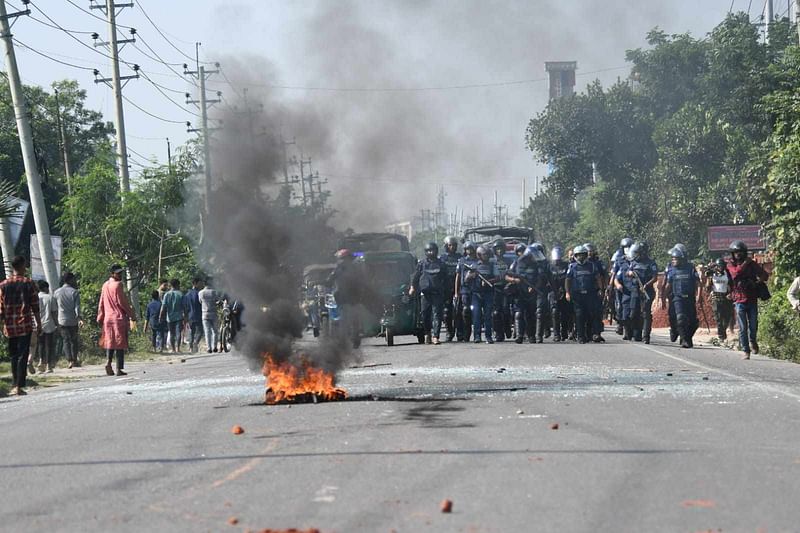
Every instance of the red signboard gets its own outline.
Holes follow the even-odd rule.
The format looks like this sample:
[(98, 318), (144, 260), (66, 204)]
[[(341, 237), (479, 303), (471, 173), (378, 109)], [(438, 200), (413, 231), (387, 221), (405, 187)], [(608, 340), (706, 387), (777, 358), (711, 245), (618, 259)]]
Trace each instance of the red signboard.
[(729, 225), (725, 226), (708, 226), (708, 247), (710, 251), (724, 251), (728, 250), (730, 243), (735, 240), (740, 240), (744, 242), (750, 250), (762, 250), (766, 248), (765, 242), (761, 234), (761, 227), (758, 225)]

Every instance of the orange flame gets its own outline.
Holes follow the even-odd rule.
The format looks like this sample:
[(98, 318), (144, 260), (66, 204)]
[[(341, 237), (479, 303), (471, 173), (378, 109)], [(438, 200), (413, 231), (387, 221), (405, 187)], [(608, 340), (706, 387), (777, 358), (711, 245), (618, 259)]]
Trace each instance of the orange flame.
[(266, 378), (266, 403), (271, 405), (281, 403), (304, 402), (322, 400), (326, 401), (341, 400), (347, 398), (347, 392), (335, 386), (335, 375), (313, 366), (306, 360), (302, 359), (300, 367), (287, 361), (277, 363), (271, 354), (266, 354), (262, 371)]

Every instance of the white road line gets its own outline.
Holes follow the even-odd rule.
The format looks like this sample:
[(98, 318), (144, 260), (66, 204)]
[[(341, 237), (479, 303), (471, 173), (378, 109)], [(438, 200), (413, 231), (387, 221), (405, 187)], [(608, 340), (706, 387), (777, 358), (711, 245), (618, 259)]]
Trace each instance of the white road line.
[(778, 393), (795, 400), (800, 401), (800, 394), (790, 392), (778, 387), (766, 384), (723, 370), (715, 368), (661, 351), (646, 345), (640, 347), (660, 355), (706, 371), (712, 373), (720, 374), (733, 379), (751, 383), (763, 390), (775, 393)]

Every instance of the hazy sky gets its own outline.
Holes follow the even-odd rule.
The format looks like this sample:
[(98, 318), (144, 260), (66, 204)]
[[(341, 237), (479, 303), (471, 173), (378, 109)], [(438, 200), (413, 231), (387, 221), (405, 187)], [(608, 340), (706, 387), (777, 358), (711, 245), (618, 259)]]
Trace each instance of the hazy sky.
[[(522, 179), (528, 177), (528, 193), (541, 170), (523, 144), (526, 122), (547, 104), (544, 60), (577, 60), (579, 89), (597, 77), (606, 85), (627, 74), (624, 50), (644, 45), (645, 33), (657, 25), (669, 33), (689, 32), (702, 37), (726, 16), (731, 0), (538, 0), (516, 1), (468, 0), (329, 0), (325, 1), (231, 0), (136, 0), (136, 7), (122, 11), (118, 23), (138, 29), (138, 49), (127, 45), (121, 56), (138, 65), (176, 102), (171, 102), (144, 79), (130, 81), (124, 94), (150, 113), (179, 123), (164, 123), (126, 104), (127, 137), (134, 161), (166, 158), (166, 136), (178, 145), (188, 138), (184, 121), (194, 121), (180, 93), (195, 87), (140, 51), (153, 55), (145, 43), (182, 74), (184, 58), (146, 20), (141, 5), (177, 48), (193, 57), (195, 40), (202, 42), (200, 59), (220, 61), (229, 78), (249, 86), (251, 97), (298, 111), (304, 124), (280, 124), (286, 138), (295, 136), (334, 191), (334, 205), (344, 210), (343, 222), (363, 226), (405, 218), (433, 204), (437, 183), (446, 185), (448, 209), (458, 206), (472, 213), (483, 197), (488, 212), (495, 190), (514, 215), (519, 211)], [(75, 34), (76, 39), (24, 16), (12, 27), (15, 38), (53, 57), (109, 74), (108, 59), (93, 51), (91, 35)], [(113, 120), (111, 90), (94, 82), (92, 73), (57, 64), (18, 46), (17, 55), (24, 82), (48, 86), (54, 79), (76, 78), (88, 92), (88, 105)], [(32, 16), (49, 24), (39, 8), (64, 28), (107, 35), (107, 25), (65, 0), (33, 0)], [(750, 10), (754, 18), (761, 11), (764, 1), (734, 0), (733, 10)], [(220, 76), (208, 86), (232, 102), (237, 96)], [(786, 12), (786, 2), (776, 0), (776, 13)], [(88, 9), (89, 0), (70, 0), (80, 7)], [(19, 0), (7, 3), (9, 12), (20, 6)], [(483, 87), (451, 88), (475, 84)]]

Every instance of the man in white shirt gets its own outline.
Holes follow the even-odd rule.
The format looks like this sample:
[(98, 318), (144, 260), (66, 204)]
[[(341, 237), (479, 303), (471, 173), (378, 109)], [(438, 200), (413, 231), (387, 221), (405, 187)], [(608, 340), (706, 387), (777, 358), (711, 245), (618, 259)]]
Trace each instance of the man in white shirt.
[(796, 311), (800, 312), (800, 275), (794, 279), (794, 280), (787, 292), (787, 297), (792, 308)]
[(727, 340), (727, 332), (728, 326), (732, 328), (734, 316), (734, 308), (732, 300), (730, 299), (731, 285), (731, 280), (726, 268), (724, 259), (720, 258), (710, 265), (706, 271), (707, 287), (711, 294), (711, 303), (717, 325), (718, 337), (721, 341)]
[(218, 292), (212, 288), (212, 281), (210, 278), (206, 280), (205, 286), (198, 294), (201, 306), (202, 322), (207, 350), (208, 353), (216, 352), (217, 336), (216, 332), (217, 312), (216, 305), (220, 297)]
[(40, 314), (42, 328), (38, 340), (36, 351), (36, 355), (38, 362), (38, 371), (41, 373), (48, 372), (52, 373), (54, 369), (56, 361), (55, 346), (55, 336), (57, 328), (57, 308), (52, 295), (49, 294), (49, 285), (46, 281), (42, 280), (38, 282), (40, 292), (38, 294)]

